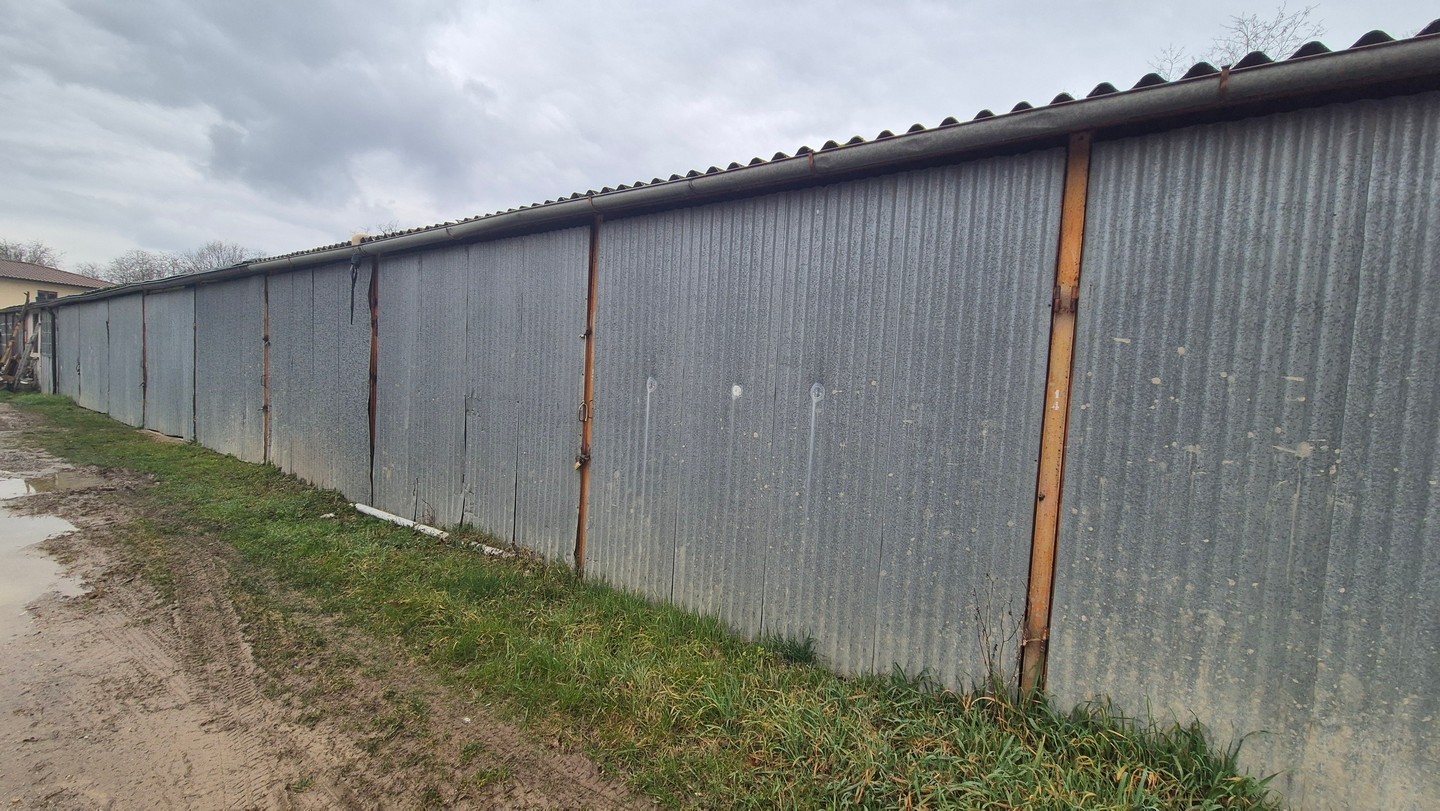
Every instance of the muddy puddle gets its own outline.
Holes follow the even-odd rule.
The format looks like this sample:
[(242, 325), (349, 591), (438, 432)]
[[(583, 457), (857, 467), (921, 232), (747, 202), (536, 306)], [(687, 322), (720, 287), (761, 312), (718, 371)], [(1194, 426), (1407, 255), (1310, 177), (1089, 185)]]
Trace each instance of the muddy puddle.
[(49, 492), (78, 485), (59, 477), (86, 478), (73, 474), (54, 474), (34, 479), (0, 478), (0, 643), (26, 631), (31, 622), (25, 606), (47, 593), (56, 592), (70, 597), (85, 593), (81, 583), (64, 575), (61, 566), (36, 546), (44, 541), (76, 530), (72, 524), (55, 516), (18, 515), (10, 509), (14, 498), (34, 493)]
[(32, 494), (81, 489), (104, 484), (104, 480), (99, 477), (73, 472), (59, 472), (40, 476), (25, 478), (8, 478), (0, 477), (0, 500), (8, 499)]

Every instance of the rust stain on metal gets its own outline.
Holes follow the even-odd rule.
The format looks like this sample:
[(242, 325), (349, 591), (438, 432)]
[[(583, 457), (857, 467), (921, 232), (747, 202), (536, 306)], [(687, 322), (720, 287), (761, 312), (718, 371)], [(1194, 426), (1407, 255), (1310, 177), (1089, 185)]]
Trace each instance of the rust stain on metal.
[(1044, 412), (1039, 463), (1020, 680), (1021, 691), (1027, 693), (1043, 687), (1048, 646), (1066, 444), (1087, 195), (1091, 134), (1087, 132), (1071, 135), (1063, 193)]
[(271, 459), (271, 337), (270, 322), (269, 275), (263, 276), (263, 373), (263, 399), (262, 406), (264, 435), (263, 460), (268, 463)]
[(371, 256), (371, 275), (368, 294), (371, 333), (368, 384), (369, 391), (368, 396), (369, 464), (370, 483), (372, 494), (374, 489), (374, 463), (376, 444), (376, 434), (378, 391), (379, 339), (378, 327), (379, 315), (378, 257)]
[(141, 294), (141, 308), (142, 312), (141, 325), (142, 338), (141, 343), (141, 386), (142, 408), (140, 421), (142, 426), (146, 425), (148, 414), (148, 316), (146, 304), (149, 296), (148, 294)]
[(583, 337), (585, 341), (583, 394), (579, 412), (581, 427), (580, 451), (575, 462), (579, 475), (579, 501), (574, 559), (577, 574), (584, 576), (587, 537), (586, 532), (589, 493), (595, 393), (594, 367), (595, 363), (595, 331), (597, 310), (599, 237), (603, 216), (597, 215), (592, 223), (590, 237), (586, 325)]

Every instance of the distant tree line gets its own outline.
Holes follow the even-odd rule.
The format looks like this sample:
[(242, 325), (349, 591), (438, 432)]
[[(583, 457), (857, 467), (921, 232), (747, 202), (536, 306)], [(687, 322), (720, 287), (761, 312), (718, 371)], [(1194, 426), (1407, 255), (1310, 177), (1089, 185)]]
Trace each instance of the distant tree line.
[[(227, 267), (263, 256), (262, 251), (223, 241), (210, 241), (192, 250), (181, 252), (151, 251), (137, 249), (126, 252), (104, 264), (91, 262), (81, 263), (67, 269), (75, 273), (120, 284), (139, 282)], [(23, 242), (0, 239), (0, 258), (58, 267), (64, 253), (39, 241)]]

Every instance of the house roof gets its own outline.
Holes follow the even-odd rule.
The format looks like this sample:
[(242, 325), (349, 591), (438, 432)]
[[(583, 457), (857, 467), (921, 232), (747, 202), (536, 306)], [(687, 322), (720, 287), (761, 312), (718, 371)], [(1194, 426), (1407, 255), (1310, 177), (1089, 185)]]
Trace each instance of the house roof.
[(107, 286), (111, 283), (39, 264), (0, 258), (0, 277), (40, 283), (92, 289)]

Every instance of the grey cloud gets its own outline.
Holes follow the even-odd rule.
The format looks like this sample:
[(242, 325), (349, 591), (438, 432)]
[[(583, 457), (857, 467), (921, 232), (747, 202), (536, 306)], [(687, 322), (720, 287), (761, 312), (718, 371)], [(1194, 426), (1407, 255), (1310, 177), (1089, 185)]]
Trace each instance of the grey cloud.
[[(443, 157), (465, 144), (464, 135), (495, 125), (472, 113), (476, 83), (447, 108), (443, 84), (415, 45), (448, 17), (440, 3), (410, 5), (406, 15), (395, 17), (383, 13), (381, 4), (276, 4), (260, 14), (247, 3), (197, 3), (124, 4), (79, 2), (69, 9), (98, 54), (95, 59), (74, 61), (59, 51), (39, 63), (62, 81), (92, 85), (132, 98), (166, 106), (206, 105), (223, 119), (211, 129), (211, 167), (220, 174), (237, 177), (271, 191), (317, 200), (356, 192), (345, 166), (353, 153), (385, 148), (405, 155), (439, 184), (453, 176), (442, 168)], [(95, 71), (96, 62), (114, 64), (114, 70)]]
[[(596, 188), (842, 139), (973, 115), (981, 106), (1003, 111), (1022, 99), (1042, 103), (1061, 90), (1084, 93), (1100, 81), (1131, 82), (1166, 43), (1203, 47), (1233, 7), (1161, 6), (1136, 0), (1010, 4), (913, 0), (882, 4), (849, 0), (723, 3), (427, 0), (395, 6), (375, 0), (255, 3), (208, 0), (0, 0), (0, 150), (0, 184), (18, 191), (0, 202), (0, 235), (14, 223), (48, 222), (83, 241), (100, 232), (148, 249), (184, 250), (212, 238), (290, 250), (340, 239), (354, 225), (398, 219), (407, 226), (481, 213)], [(1371, 27), (1413, 32), (1434, 14), (1414, 0), (1379, 0), (1360, 10), (1338, 5), (1319, 9), (1339, 46)]]

